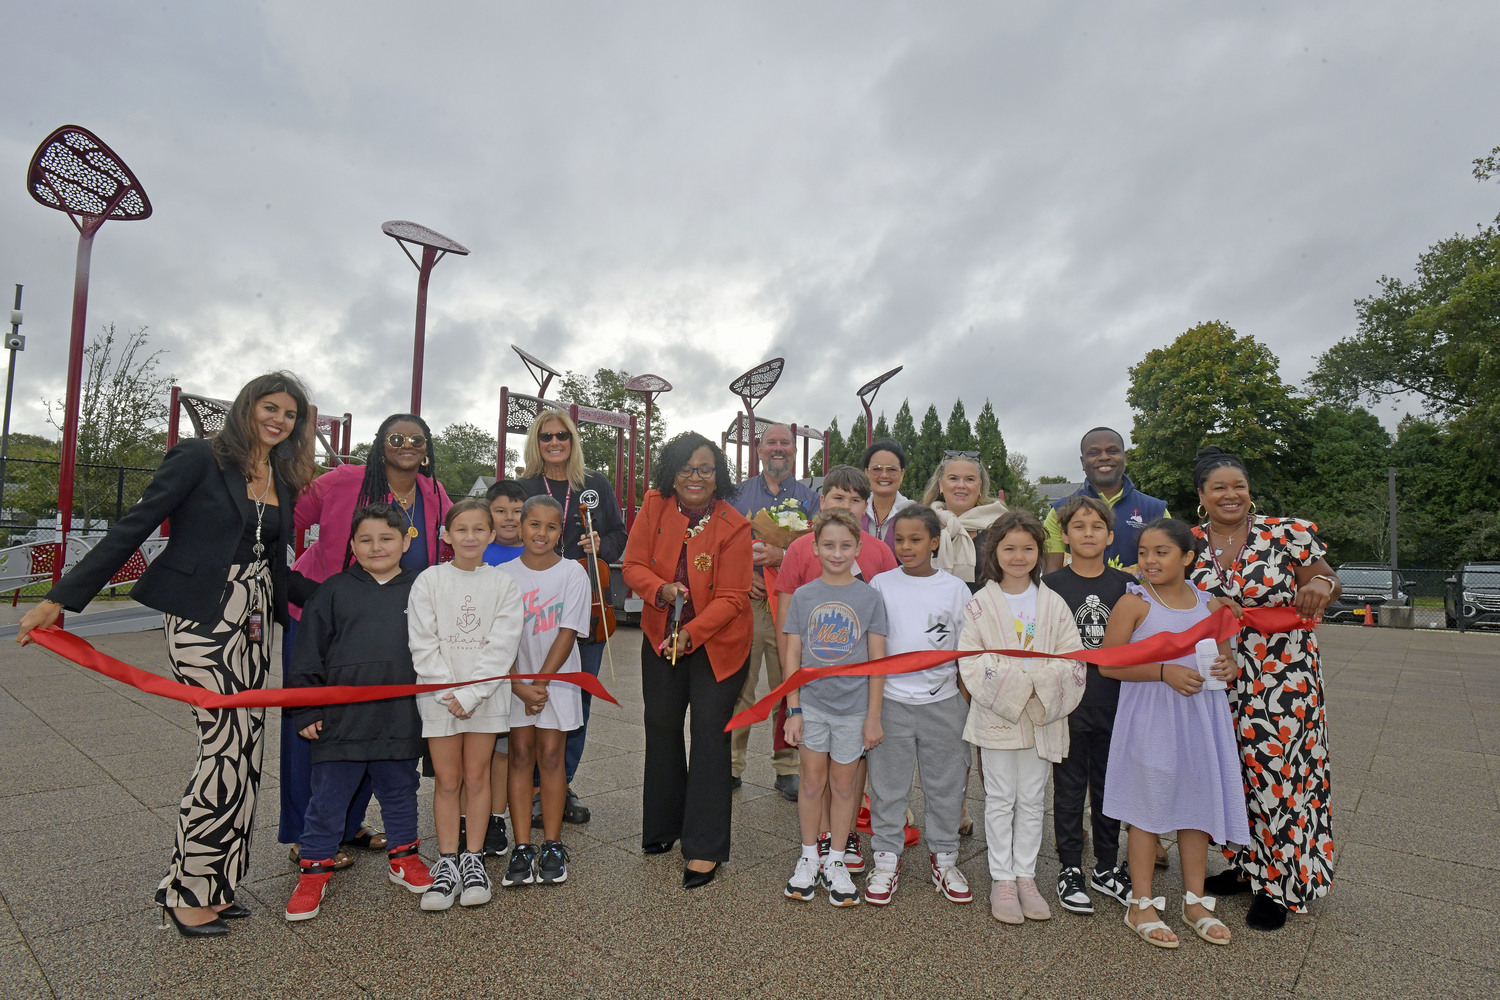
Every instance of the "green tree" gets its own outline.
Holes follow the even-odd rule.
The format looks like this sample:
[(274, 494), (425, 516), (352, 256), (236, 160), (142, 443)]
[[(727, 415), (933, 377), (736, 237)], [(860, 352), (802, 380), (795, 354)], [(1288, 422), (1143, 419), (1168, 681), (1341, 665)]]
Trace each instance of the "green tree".
[(1011, 453), (1008, 459), (1006, 480), (1012, 485), (1004, 488), (1007, 508), (1027, 510), (1040, 515), (1047, 501), (1029, 478), (1027, 458), (1020, 453)]
[(942, 421), (935, 405), (929, 405), (925, 413), (914, 446), (909, 449), (909, 467), (903, 483), (903, 492), (907, 495), (920, 499), (940, 461), (945, 447)]
[[(917, 440), (917, 431), (908, 399), (903, 399), (892, 427), (892, 437), (910, 454), (914, 448)], [(910, 483), (904, 484), (909, 487)]]
[(1375, 416), (1362, 408), (1349, 410), (1324, 404), (1313, 412), (1308, 423), (1308, 474), (1300, 477), (1292, 496), (1289, 512), (1317, 523), (1320, 537), (1329, 547), (1331, 564), (1354, 560), (1387, 560), (1389, 547), (1387, 470), (1390, 464), (1391, 438)]
[(461, 422), (450, 425), (441, 431), (435, 433), (433, 441), (438, 478), (451, 498), (467, 496), (479, 477), (493, 477), (498, 444), (494, 436), (472, 424)]
[(979, 450), (973, 429), (967, 417), (962, 400), (958, 398), (951, 409), (944, 434), (944, 450), (969, 451)]
[[(638, 449), (644, 442), (640, 437), (644, 432), (645, 398), (624, 388), (631, 377), (629, 372), (602, 367), (589, 375), (568, 370), (561, 381), (560, 398), (570, 404), (636, 416), (638, 432)], [(579, 429), (586, 466), (602, 473), (614, 484), (622, 480), (617, 465), (617, 429), (612, 426), (581, 421)], [(651, 429), (653, 442), (659, 444), (669, 440), (667, 422), (658, 403), (653, 402), (651, 409)], [(637, 456), (637, 497), (643, 497), (649, 475)], [(653, 444), (653, 455), (659, 450)]]
[(1428, 419), (1407, 417), (1399, 425), (1397, 437), (1390, 450), (1391, 464), (1398, 470), (1397, 495), (1399, 558), (1403, 565), (1449, 568), (1463, 561), (1500, 559), (1500, 514), (1495, 510), (1494, 496), (1500, 489), (1500, 479), (1483, 461), (1474, 440)]
[[(843, 454), (845, 450), (845, 440), (839, 429), (836, 416), (830, 420), (827, 430), (827, 444), (828, 466), (841, 464)], [(814, 476), (821, 476), (826, 472), (823, 456), (823, 450), (819, 449), (811, 460)]]
[(1016, 486), (1010, 467), (1007, 448), (990, 400), (987, 398), (974, 426), (976, 443), (983, 463), (990, 475), (993, 489), (1011, 492)]
[(838, 455), (838, 464), (857, 466), (859, 458), (866, 446), (866, 421), (862, 412), (855, 418), (842, 450)]
[(1422, 398), (1431, 417), (1452, 419), (1456, 429), (1488, 447), (1491, 457), (1500, 443), (1500, 331), (1500, 224), (1500, 219), (1470, 236), (1457, 234), (1430, 247), (1419, 257), (1414, 281), (1384, 276), (1379, 280), (1380, 294), (1357, 300), (1358, 332), (1324, 351), (1309, 381), (1323, 399), (1341, 404), (1413, 394)]
[(1166, 500), (1173, 511), (1191, 511), (1198, 503), (1192, 484), (1192, 468), (1197, 449), (1212, 443), (1241, 455), (1251, 474), (1252, 486), (1263, 510), (1283, 511), (1298, 469), (1287, 466), (1286, 457), (1300, 454), (1297, 447), (1304, 435), (1306, 402), (1281, 380), (1275, 355), (1252, 337), (1239, 335), (1227, 325), (1214, 320), (1188, 329), (1167, 347), (1149, 351), (1142, 361), (1131, 367), (1127, 400), (1136, 412), (1133, 428), (1132, 477), (1142, 488)]
[(1071, 481), (1068, 476), (1056, 475), (1044, 475), (1037, 478), (1038, 485), (1057, 485), (1069, 483)]
[(882, 411), (876, 421), (874, 432), (874, 439), (877, 440), (890, 437), (891, 432), (885, 415)]

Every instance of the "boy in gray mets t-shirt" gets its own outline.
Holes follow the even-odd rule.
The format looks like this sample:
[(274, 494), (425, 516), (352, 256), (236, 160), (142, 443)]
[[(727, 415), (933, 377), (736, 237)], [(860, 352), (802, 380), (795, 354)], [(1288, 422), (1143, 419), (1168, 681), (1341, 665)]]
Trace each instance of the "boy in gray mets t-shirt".
[[(867, 632), (886, 635), (887, 625), (883, 598), (869, 585), (858, 579), (839, 587), (816, 578), (801, 587), (792, 595), (782, 631), (801, 635), (800, 669), (807, 669), (869, 660)], [(862, 725), (868, 706), (868, 677), (861, 675), (821, 678), (798, 689), (803, 712), (815, 712), (825, 717), (857, 717)]]

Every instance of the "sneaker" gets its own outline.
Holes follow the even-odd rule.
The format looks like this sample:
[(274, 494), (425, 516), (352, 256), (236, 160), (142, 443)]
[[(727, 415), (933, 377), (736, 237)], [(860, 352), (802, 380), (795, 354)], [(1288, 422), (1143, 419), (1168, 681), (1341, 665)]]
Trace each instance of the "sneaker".
[(1038, 888), (1034, 877), (1022, 877), (1017, 880), (1019, 903), (1024, 919), (1039, 921), (1049, 920), (1052, 916), (1050, 907), (1042, 896)]
[(487, 904), (492, 899), (492, 884), (484, 866), (482, 854), (464, 851), (459, 858), (459, 867), (462, 884), (462, 893), (459, 900), (460, 905), (467, 907)]
[(566, 864), (569, 859), (569, 854), (565, 845), (558, 841), (545, 841), (538, 855), (536, 881), (545, 884), (558, 884), (566, 881), (568, 876)]
[(845, 848), (844, 859), (845, 866), (851, 875), (860, 875), (866, 870), (866, 860), (863, 854), (858, 832), (851, 831)]
[(317, 916), (329, 880), (332, 874), (332, 858), (322, 862), (299, 861), (301, 872), (297, 886), (287, 904), (284, 918), (288, 921), (299, 921), (311, 919)]
[(777, 776), (774, 783), (775, 790), (787, 800), (793, 802), (798, 801), (800, 786), (800, 778), (798, 774), (786, 774)]
[(831, 850), (831, 833), (829, 834), (823, 834), (818, 837), (816, 844), (818, 852), (820, 864), (829, 857)]
[(948, 901), (959, 904), (972, 903), (972, 892), (963, 874), (956, 865), (941, 865), (935, 854), (930, 854), (933, 881), (936, 888)]
[(861, 900), (845, 863), (841, 857), (831, 855), (822, 866), (821, 877), (828, 890), (828, 899), (832, 905), (841, 907), (855, 905)]
[(876, 867), (867, 879), (864, 892), (864, 901), (872, 905), (884, 906), (890, 903), (898, 882), (899, 861), (896, 868)]
[(485, 857), (504, 857), (511, 849), (508, 840), (505, 820), (503, 816), (491, 815), (489, 824), (486, 834), (482, 852)]
[(516, 845), (511, 855), (510, 861), (501, 881), (502, 887), (510, 887), (526, 884), (531, 884), (536, 881), (534, 869), (536, 857), (536, 850), (530, 843)]
[(422, 893), (433, 884), (433, 878), (427, 865), (417, 853), (418, 842), (393, 848), (388, 855), (388, 876), (391, 882), (404, 886), (413, 893)]
[(1066, 911), (1079, 914), (1092, 914), (1094, 910), (1093, 903), (1086, 890), (1084, 877), (1080, 867), (1075, 866), (1063, 867), (1058, 875), (1057, 892), (1061, 905)]
[(792, 875), (785, 886), (784, 893), (785, 897), (803, 901), (811, 901), (814, 897), (816, 888), (822, 880), (819, 862), (805, 857), (800, 857)]
[(566, 797), (563, 818), (565, 823), (576, 825), (589, 823), (591, 817), (591, 810), (582, 804), (580, 800), (570, 787), (566, 790)]
[(1010, 924), (1023, 924), (1025, 920), (1019, 902), (1017, 884), (1016, 880), (998, 880), (993, 883), (990, 897), (992, 916), (998, 921)]
[(442, 855), (431, 869), (432, 883), (421, 897), (420, 906), (423, 911), (441, 911), (449, 909), (458, 897), (460, 889), (460, 878), (457, 858), (453, 855)]
[(1092, 888), (1100, 891), (1127, 906), (1132, 889), (1129, 873), (1120, 867), (1106, 869), (1094, 869), (1090, 876), (1089, 883)]

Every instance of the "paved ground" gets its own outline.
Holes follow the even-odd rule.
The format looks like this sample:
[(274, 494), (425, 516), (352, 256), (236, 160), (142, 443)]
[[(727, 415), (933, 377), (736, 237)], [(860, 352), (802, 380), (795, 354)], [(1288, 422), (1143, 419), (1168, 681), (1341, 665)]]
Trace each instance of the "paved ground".
[[(1500, 636), (1325, 627), (1325, 667), (1332, 736), (1337, 880), (1328, 898), (1274, 936), (1244, 928), (1244, 897), (1224, 901), (1221, 911), (1238, 936), (1227, 950), (1188, 937), (1177, 953), (1153, 950), (1128, 935), (1113, 904), (1091, 918), (1062, 914), (1046, 924), (999, 926), (982, 900), (964, 908), (945, 903), (918, 876), (926, 854), (908, 852), (909, 875), (888, 909), (789, 903), (779, 891), (796, 857), (794, 806), (774, 795), (764, 726), (756, 731), (745, 785), (736, 800), (733, 860), (709, 888), (688, 895), (680, 889), (680, 860), (642, 857), (638, 845), (642, 743), (636, 633), (623, 628), (613, 649), (619, 679), (604, 678), (624, 707), (598, 706), (576, 788), (595, 812), (591, 824), (565, 832), (575, 857), (567, 885), (502, 891), (486, 908), (419, 913), (415, 897), (385, 881), (380, 857), (366, 855), (334, 881), (320, 918), (292, 926), (280, 915), (296, 878), (275, 838), (278, 818), (276, 747), (269, 747), (253, 865), (240, 896), (256, 913), (221, 941), (195, 942), (158, 928), (150, 897), (165, 861), (194, 742), (183, 707), (131, 691), (36, 649), (0, 648), (0, 997), (473, 997), (910, 996), (1315, 997), (1500, 996), (1500, 957), (1494, 923), (1500, 915)], [(164, 662), (159, 632), (97, 641), (106, 651), (153, 670)], [(988, 888), (982, 832), (964, 843), (962, 866), (982, 899)], [(1176, 855), (1164, 883), (1171, 910), (1180, 905)], [(1057, 871), (1049, 836), (1039, 876)], [(429, 795), (423, 790), (424, 837), (431, 837)]]

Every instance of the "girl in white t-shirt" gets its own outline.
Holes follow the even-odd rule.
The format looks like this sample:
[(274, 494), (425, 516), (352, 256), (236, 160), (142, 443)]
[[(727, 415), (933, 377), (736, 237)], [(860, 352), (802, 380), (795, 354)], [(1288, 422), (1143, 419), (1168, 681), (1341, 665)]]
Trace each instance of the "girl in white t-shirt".
[[(945, 898), (956, 903), (972, 902), (971, 890), (958, 867), (959, 829), (970, 753), (962, 735), (969, 708), (959, 690), (956, 660), (927, 670), (886, 677), (882, 709), (883, 743), (867, 753), (875, 868), (866, 881), (864, 901), (878, 906), (889, 903), (897, 885), (914, 766), (919, 764), (926, 811), (925, 829), (933, 881)], [(870, 582), (884, 599), (888, 628), (886, 653), (956, 649), (970, 593), (967, 584), (932, 564), (943, 528), (936, 512), (924, 505), (907, 505), (895, 515), (891, 532), (900, 571), (881, 574)]]
[[(574, 683), (512, 682), (509, 748), (509, 799), (517, 842), (501, 884), (508, 887), (536, 883), (554, 884), (566, 881), (568, 853), (560, 840), (567, 789), (565, 750), (567, 733), (583, 725), (581, 691)], [(576, 639), (589, 629), (591, 605), (588, 577), (580, 563), (562, 558), (558, 551), (564, 516), (562, 507), (548, 495), (530, 497), (522, 507), (520, 533), (523, 546), (521, 555), (498, 568), (515, 580), (524, 598), (525, 623), (514, 674), (550, 674), (582, 670)], [(531, 825), (532, 778), (539, 771), (544, 842), (539, 852), (522, 835)]]
[[(490, 510), (481, 498), (465, 498), (446, 511), (443, 539), (454, 549), (454, 560), (425, 569), (412, 584), (407, 625), (415, 672), (420, 683), (459, 683), (481, 678), (500, 678), (510, 670), (523, 627), (521, 592), (511, 578), (483, 562), (483, 554), (494, 533)], [(465, 843), (459, 843), (460, 791), (464, 794), (471, 815), (488, 816), (490, 805), (489, 771), (497, 734), (506, 732), (510, 724), (508, 683), (498, 679), (417, 696), (435, 778), (433, 805), (440, 857), (432, 869), (433, 883), (420, 900), (423, 910), (445, 910), (457, 899), (464, 906), (478, 905), (491, 900), (491, 884), (481, 859), (486, 823), (468, 824)]]

